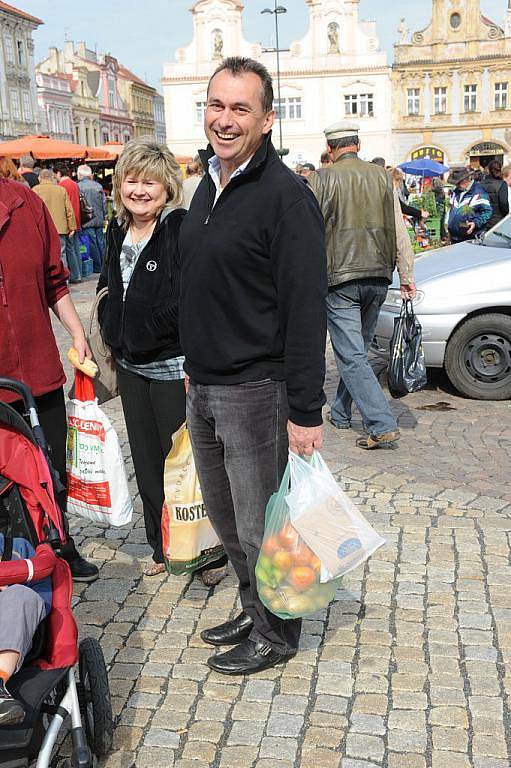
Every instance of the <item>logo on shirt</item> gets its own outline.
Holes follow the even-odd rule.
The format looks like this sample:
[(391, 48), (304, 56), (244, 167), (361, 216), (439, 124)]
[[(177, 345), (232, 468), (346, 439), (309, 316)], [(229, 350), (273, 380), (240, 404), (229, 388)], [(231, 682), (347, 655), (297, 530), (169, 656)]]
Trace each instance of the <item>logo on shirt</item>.
[(156, 271), (157, 267), (157, 263), (155, 261), (151, 260), (149, 261), (148, 261), (146, 265), (146, 269), (151, 272), (152, 272)]

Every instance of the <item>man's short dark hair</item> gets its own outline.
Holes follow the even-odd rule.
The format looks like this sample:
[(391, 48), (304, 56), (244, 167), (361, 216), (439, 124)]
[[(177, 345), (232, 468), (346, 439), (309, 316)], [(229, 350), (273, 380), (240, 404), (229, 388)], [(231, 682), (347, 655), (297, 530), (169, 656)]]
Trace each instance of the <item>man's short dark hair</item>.
[(371, 161), (371, 163), (379, 166), (383, 168), (386, 168), (386, 163), (384, 158), (382, 157), (374, 157)]
[(360, 142), (358, 135), (355, 135), (336, 139), (328, 139), (327, 143), (330, 149), (332, 150), (354, 146), (358, 146)]
[(59, 161), (58, 161), (53, 164), (53, 169), (55, 173), (59, 173), (63, 176), (71, 176), (69, 167), (66, 163)]
[(262, 104), (264, 113), (272, 111), (274, 98), (272, 77), (265, 66), (253, 59), (246, 57), (228, 57), (219, 65), (211, 77), (208, 84), (208, 92), (212, 80), (216, 75), (222, 71), (227, 71), (234, 76), (238, 76), (247, 73), (254, 73), (260, 78), (263, 88)]

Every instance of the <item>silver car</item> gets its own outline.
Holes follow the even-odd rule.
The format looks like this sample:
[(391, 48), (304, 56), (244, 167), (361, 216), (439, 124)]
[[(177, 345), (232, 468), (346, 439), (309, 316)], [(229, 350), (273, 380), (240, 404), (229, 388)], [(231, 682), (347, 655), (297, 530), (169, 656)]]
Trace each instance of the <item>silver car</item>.
[[(443, 367), (452, 385), (462, 394), (471, 398), (485, 400), (500, 400), (511, 398), (511, 213), (481, 238), (429, 251), (415, 258), (414, 272), (418, 293), (414, 305), (423, 330), (423, 347), (427, 366)], [(380, 314), (373, 349), (387, 356), (395, 320), (400, 310), (399, 280), (396, 275)]]

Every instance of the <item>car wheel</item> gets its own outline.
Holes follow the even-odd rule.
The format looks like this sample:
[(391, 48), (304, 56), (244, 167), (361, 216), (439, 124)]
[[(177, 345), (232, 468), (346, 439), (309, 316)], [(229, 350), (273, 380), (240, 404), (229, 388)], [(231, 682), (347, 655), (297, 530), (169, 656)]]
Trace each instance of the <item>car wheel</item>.
[(470, 398), (484, 400), (501, 400), (511, 398), (511, 316), (495, 313), (489, 313), (471, 318), (463, 323), (453, 334), (447, 345), (444, 366), (449, 380), (460, 393)]

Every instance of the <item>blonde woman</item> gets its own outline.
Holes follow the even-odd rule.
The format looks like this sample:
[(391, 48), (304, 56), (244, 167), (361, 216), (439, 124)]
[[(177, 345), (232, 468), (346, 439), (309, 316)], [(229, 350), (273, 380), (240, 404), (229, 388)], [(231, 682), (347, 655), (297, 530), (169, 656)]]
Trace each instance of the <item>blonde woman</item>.
[(145, 569), (146, 576), (165, 571), (161, 532), (161, 514), (164, 497), (163, 482), (164, 462), (172, 444), (172, 435), (185, 420), (185, 398), (183, 360), (178, 336), (177, 313), (179, 278), (178, 235), (183, 218), (181, 170), (171, 151), (146, 136), (128, 143), (118, 161), (114, 176), (114, 199), (117, 216), (110, 222), (106, 236), (106, 258), (98, 284), (98, 290), (108, 285), (108, 298), (100, 304), (100, 322), (104, 340), (112, 349), (117, 363), (118, 383), (144, 516), (147, 539), (153, 551), (153, 559)]

